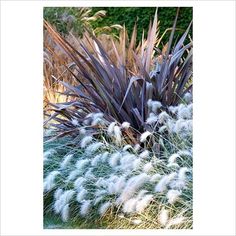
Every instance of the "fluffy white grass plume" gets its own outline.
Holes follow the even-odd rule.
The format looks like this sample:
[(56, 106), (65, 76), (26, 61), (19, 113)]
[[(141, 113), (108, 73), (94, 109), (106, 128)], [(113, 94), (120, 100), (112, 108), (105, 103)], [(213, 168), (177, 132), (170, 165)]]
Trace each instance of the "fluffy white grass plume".
[(185, 180), (186, 174), (188, 171), (189, 173), (189, 168), (185, 167), (181, 167), (183, 168), (180, 168), (178, 175), (178, 178), (181, 180)]
[(169, 220), (169, 221), (165, 228), (168, 229), (172, 226), (178, 225), (184, 222), (185, 221), (185, 217), (181, 216), (180, 217), (174, 218)]
[(86, 153), (93, 153), (97, 151), (100, 147), (104, 146), (105, 145), (101, 142), (97, 142), (90, 144), (86, 149)]
[(67, 222), (69, 218), (69, 204), (67, 204), (63, 207), (61, 215), (62, 217), (63, 222)]
[(80, 146), (82, 147), (80, 148), (85, 148), (91, 141), (92, 143), (92, 139), (94, 139), (90, 136), (85, 136), (81, 141)]
[(81, 188), (82, 184), (87, 180), (83, 177), (78, 177), (74, 183), (74, 188), (77, 189)]
[(156, 182), (161, 179), (161, 175), (157, 173), (158, 174), (154, 174), (150, 179), (150, 182)]
[(162, 107), (162, 104), (158, 101), (152, 101), (150, 98), (147, 103), (148, 107), (153, 111), (151, 112), (155, 112), (154, 113), (158, 111), (156, 110)]
[(101, 197), (97, 197), (94, 201), (94, 205), (96, 205), (104, 199), (104, 196), (99, 196)]
[(76, 192), (73, 190), (66, 190), (61, 197), (61, 200), (66, 203), (69, 203), (75, 194)]
[(108, 127), (107, 131), (108, 135), (112, 136), (111, 135), (113, 134), (115, 125), (116, 125), (116, 122), (114, 122), (110, 123), (110, 125)]
[(140, 137), (140, 142), (145, 142), (147, 138), (147, 137), (151, 135), (151, 132), (147, 131), (143, 133), (142, 133)]
[(114, 188), (115, 188), (115, 192), (116, 194), (121, 193), (124, 187), (125, 187), (126, 181), (124, 176), (121, 176), (116, 182)]
[(76, 163), (76, 168), (79, 170), (83, 170), (85, 166), (89, 164), (90, 160), (86, 159), (81, 159), (83, 160), (78, 160)]
[(158, 131), (158, 132), (163, 133), (166, 129), (167, 131), (167, 127), (168, 126), (164, 125), (160, 127)]
[(58, 171), (53, 171), (50, 173), (49, 174), (45, 179), (44, 182), (44, 189), (45, 191), (49, 191), (55, 187), (55, 180), (56, 176), (60, 174), (60, 172)]
[(50, 149), (46, 151), (45, 151), (43, 155), (45, 159), (46, 159), (56, 153), (56, 150), (54, 149)]
[(67, 179), (67, 181), (71, 181), (75, 180), (78, 175), (80, 174), (80, 170), (76, 169), (76, 170), (71, 171)]
[(149, 151), (147, 150), (145, 150), (139, 154), (139, 157), (145, 159), (149, 157)]
[(139, 144), (135, 144), (134, 149), (135, 152), (138, 152), (140, 150), (141, 146)]
[(191, 102), (192, 100), (192, 94), (188, 92), (188, 94), (187, 92), (184, 96), (184, 99), (187, 104)]
[(88, 215), (89, 212), (91, 207), (91, 200), (87, 200), (83, 201), (83, 202), (81, 206), (80, 211), (81, 216), (85, 216)]
[(175, 172), (171, 173), (169, 175), (163, 176), (156, 186), (155, 187), (155, 192), (163, 192), (167, 189), (167, 185), (177, 176), (177, 173)]
[(169, 106), (168, 109), (170, 112), (174, 114), (177, 113), (178, 109), (178, 107), (176, 106)]
[(192, 155), (192, 153), (188, 150), (181, 150), (177, 152), (179, 153), (178, 154), (181, 156), (187, 156), (191, 157)]
[(165, 226), (168, 220), (169, 216), (169, 211), (166, 209), (162, 208), (162, 209), (159, 215), (159, 221), (163, 227), (164, 226)]
[(96, 181), (95, 185), (98, 187), (103, 187), (107, 185), (108, 184), (106, 180), (101, 177)]
[(168, 191), (167, 194), (168, 203), (173, 204), (176, 202), (181, 194), (181, 192), (180, 191), (171, 189), (171, 190)]
[(93, 173), (93, 169), (91, 168), (89, 168), (87, 172), (86, 172), (84, 176), (85, 176), (86, 179), (94, 179), (95, 177)]
[(180, 155), (176, 153), (172, 154), (168, 159), (168, 163), (171, 164), (175, 163), (177, 158), (180, 158)]
[(66, 155), (63, 161), (60, 165), (61, 169), (65, 169), (67, 167), (71, 160), (73, 156), (73, 154), (70, 154)]
[(158, 118), (154, 113), (150, 113), (150, 114), (146, 121), (146, 124), (152, 124), (157, 122)]
[(109, 155), (109, 151), (108, 153), (107, 151), (103, 153), (101, 157), (101, 160), (103, 163), (107, 161)]
[(136, 211), (137, 198), (136, 200), (136, 198), (132, 198), (128, 200), (123, 204), (123, 209), (122, 209), (124, 213), (132, 213)]
[(60, 188), (59, 188), (55, 191), (54, 196), (54, 198), (57, 200), (60, 198), (63, 193), (63, 190)]
[(140, 187), (144, 185), (149, 179), (149, 176), (145, 173), (143, 173), (132, 177), (127, 181), (126, 185), (121, 194), (119, 198), (118, 199), (118, 203), (122, 203), (122, 202), (126, 201), (132, 197)]
[(183, 107), (183, 108), (178, 110), (178, 114), (177, 115), (178, 119), (191, 119), (192, 115), (191, 109), (190, 109), (187, 107)]
[(154, 168), (151, 162), (146, 163), (143, 167), (143, 171), (146, 173), (148, 173), (153, 170), (154, 170)]
[(139, 168), (142, 163), (141, 159), (139, 158), (137, 158), (133, 161), (132, 166), (133, 170), (135, 170)]
[(158, 121), (160, 124), (164, 124), (170, 117), (165, 111), (162, 111), (158, 116)]
[(84, 128), (80, 128), (79, 132), (81, 135), (85, 135), (86, 133), (86, 129)]
[(123, 122), (121, 125), (122, 128), (124, 129), (128, 129), (130, 127), (130, 123), (128, 122)]
[(95, 196), (98, 196), (99, 198), (99, 196), (107, 194), (107, 191), (105, 190), (98, 190), (95, 192)]
[(110, 166), (113, 167), (117, 166), (120, 159), (121, 155), (119, 152), (115, 152), (117, 153), (112, 154), (110, 158), (109, 157), (109, 161), (108, 161)]
[(123, 151), (127, 151), (128, 149), (132, 149), (132, 146), (128, 144), (129, 145), (126, 145), (123, 147)]
[(145, 210), (146, 206), (147, 208), (148, 206), (153, 199), (153, 195), (151, 194), (147, 194), (149, 195), (145, 195), (141, 200), (137, 202), (136, 207), (136, 212), (141, 213)]
[(142, 220), (139, 219), (135, 219), (131, 221), (133, 223), (131, 224), (138, 225), (142, 223)]
[(101, 159), (102, 155), (100, 154), (96, 155), (91, 161), (91, 165), (93, 166), (97, 166)]
[(99, 214), (102, 216), (105, 214), (111, 205), (111, 203), (110, 202), (106, 202), (100, 206), (99, 210)]
[(83, 201), (86, 197), (88, 192), (86, 189), (82, 188), (81, 189), (78, 193), (76, 197), (76, 199), (79, 203)]
[(114, 132), (115, 140), (116, 144), (120, 145), (122, 140), (122, 135), (120, 127), (116, 125), (115, 127), (114, 125)]

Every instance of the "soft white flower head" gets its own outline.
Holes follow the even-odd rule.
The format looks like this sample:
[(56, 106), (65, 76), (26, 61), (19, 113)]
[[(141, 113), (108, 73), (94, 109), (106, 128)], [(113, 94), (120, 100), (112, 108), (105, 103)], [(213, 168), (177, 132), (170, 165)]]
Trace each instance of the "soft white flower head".
[(51, 172), (50, 172), (48, 176), (45, 178), (44, 183), (44, 189), (45, 191), (49, 191), (55, 187), (56, 186), (55, 181), (56, 176), (60, 174), (60, 172), (58, 171), (53, 171)]
[(178, 153), (175, 153), (171, 155), (168, 159), (168, 163), (171, 164), (175, 163), (177, 158), (181, 158), (180, 157)]
[(185, 167), (181, 167), (183, 168), (180, 168), (178, 175), (178, 177), (179, 179), (184, 181), (186, 177), (186, 173), (189, 172), (189, 168)]
[(136, 212), (141, 213), (145, 210), (145, 209), (150, 203), (153, 199), (153, 195), (151, 194), (147, 194), (149, 195), (145, 195), (142, 199), (137, 202), (136, 207)]
[(60, 169), (65, 169), (69, 164), (73, 156), (73, 154), (69, 154), (65, 156), (63, 161), (60, 166), (62, 168)]
[(117, 152), (115, 153), (113, 153), (109, 159), (108, 162), (111, 167), (113, 167), (117, 166), (119, 161), (121, 157), (121, 153)]
[(119, 126), (115, 125), (114, 128), (114, 133), (116, 144), (120, 145), (122, 140), (122, 135), (121, 130)]
[(83, 200), (80, 211), (81, 216), (85, 216), (88, 215), (89, 212), (91, 207), (91, 200), (85, 200), (84, 202)]
[(45, 150), (44, 154), (43, 154), (45, 159), (46, 159), (56, 153), (56, 150), (54, 149), (50, 149), (46, 151)]
[(136, 198), (132, 198), (128, 200), (123, 204), (123, 212), (126, 213), (131, 213), (135, 212), (136, 208), (137, 200)]
[(169, 220), (169, 221), (165, 228), (168, 229), (172, 226), (181, 224), (182, 223), (183, 223), (186, 218), (182, 216), (175, 218)]
[(167, 131), (167, 126), (165, 125), (164, 125), (160, 127), (158, 131), (159, 133), (163, 133), (166, 129)]
[(55, 191), (54, 196), (55, 200), (58, 200), (61, 196), (63, 194), (63, 190), (60, 188), (59, 188)]
[(152, 124), (157, 122), (158, 118), (156, 114), (152, 113), (150, 113), (150, 114), (146, 121), (146, 124)]
[(163, 176), (156, 186), (155, 187), (155, 192), (165, 192), (163, 191), (167, 190), (167, 185), (176, 177), (177, 173), (176, 172), (172, 172), (174, 173), (171, 173), (168, 175)]
[(156, 110), (162, 107), (162, 104), (158, 101), (152, 101), (150, 98), (147, 103), (148, 107), (153, 111), (151, 112), (155, 112), (154, 113), (158, 111)]
[(100, 154), (96, 155), (91, 161), (91, 165), (93, 166), (97, 166), (98, 164), (101, 160), (102, 155)]
[(141, 147), (139, 144), (135, 144), (134, 149), (135, 152), (138, 152)]
[(77, 169), (72, 171), (71, 171), (67, 179), (68, 182), (71, 181), (75, 180), (76, 178), (81, 172), (81, 171)]
[(116, 122), (114, 122), (110, 123), (110, 125), (108, 127), (107, 131), (108, 135), (112, 136), (111, 135), (113, 134), (115, 125), (116, 125)]
[(107, 151), (103, 153), (101, 157), (101, 160), (103, 163), (107, 161), (109, 155), (109, 151), (108, 153)]
[(191, 151), (187, 150), (181, 150), (177, 152), (179, 153), (178, 154), (181, 156), (187, 156), (191, 157), (192, 155)]
[(161, 179), (161, 175), (157, 173), (158, 174), (154, 174), (150, 179), (150, 182), (156, 182)]
[(123, 122), (121, 125), (122, 128), (124, 129), (128, 129), (130, 127), (130, 123), (126, 122)]
[(178, 110), (178, 114), (177, 115), (178, 119), (191, 119), (192, 117), (192, 113), (190, 109), (186, 106), (187, 107), (183, 107), (183, 108)]
[(146, 163), (143, 167), (143, 171), (147, 173), (148, 173), (154, 170), (154, 168), (151, 162)]
[(78, 193), (76, 199), (79, 203), (83, 201), (86, 197), (88, 192), (86, 189), (82, 188), (81, 189)]
[(162, 111), (158, 116), (158, 122), (161, 124), (167, 123), (165, 122), (171, 117), (164, 111)]
[(111, 203), (110, 202), (106, 202), (100, 206), (99, 210), (99, 214), (102, 216), (105, 214), (111, 205)]
[(87, 180), (83, 177), (78, 177), (74, 183), (74, 187), (75, 189), (79, 189), (83, 186), (81, 185)]
[(144, 150), (143, 152), (139, 154), (139, 157), (143, 159), (145, 159), (149, 157), (149, 151), (148, 150)]
[(159, 221), (163, 227), (164, 226), (165, 226), (168, 220), (169, 216), (169, 211), (163, 208), (162, 209), (159, 215)]
[(85, 135), (86, 133), (86, 129), (84, 128), (80, 128), (79, 132), (81, 135)]
[(71, 200), (74, 196), (76, 192), (73, 190), (68, 190), (64, 191), (64, 192), (61, 197), (61, 199), (65, 204), (70, 202)]
[(127, 181), (126, 185), (121, 194), (119, 198), (118, 199), (118, 203), (121, 203), (128, 200), (129, 199), (135, 194), (137, 190), (143, 186), (149, 179), (149, 176), (145, 173), (143, 173), (132, 177)]
[(178, 190), (174, 190), (172, 189), (168, 191), (167, 194), (168, 203), (173, 204), (176, 202), (181, 194), (182, 193)]
[(131, 145), (126, 145), (123, 147), (123, 151), (127, 151), (129, 149), (133, 149)]
[(63, 207), (61, 215), (62, 217), (63, 222), (67, 222), (69, 218), (69, 204), (67, 204)]
[(85, 148), (88, 144), (92, 142), (93, 138), (90, 136), (85, 136), (81, 141), (80, 146), (82, 147), (80, 148)]
[(147, 131), (143, 133), (142, 133), (140, 137), (140, 142), (145, 142), (148, 136), (150, 136), (152, 133), (148, 131)]
[(89, 164), (90, 160), (86, 159), (81, 159), (83, 160), (78, 160), (76, 163), (76, 168), (79, 170), (83, 170), (85, 167), (86, 166)]
[(192, 101), (192, 94), (189, 92), (185, 94), (184, 97), (185, 102), (188, 104)]
[(97, 150), (103, 146), (105, 145), (101, 142), (96, 142), (91, 144), (86, 148), (86, 153), (93, 153), (97, 151)]
[(139, 219), (135, 219), (131, 221), (133, 223), (131, 224), (138, 225), (142, 223), (142, 220)]

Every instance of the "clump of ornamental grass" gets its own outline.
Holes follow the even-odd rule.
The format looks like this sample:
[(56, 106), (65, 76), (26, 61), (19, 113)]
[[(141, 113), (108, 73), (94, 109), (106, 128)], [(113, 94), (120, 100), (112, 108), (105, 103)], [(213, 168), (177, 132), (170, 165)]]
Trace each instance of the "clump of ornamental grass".
[[(62, 62), (61, 66), (66, 69), (66, 73), (70, 75), (73, 82), (70, 80), (66, 81), (62, 79), (63, 75), (58, 76), (56, 74), (52, 76), (54, 82), (59, 84), (65, 88), (63, 94), (70, 97), (71, 101), (55, 104), (51, 104), (51, 113), (44, 123), (47, 124), (52, 121), (52, 125), (60, 136), (71, 135), (75, 136), (79, 134), (80, 128), (84, 123), (85, 118), (92, 113), (103, 113), (105, 121), (119, 123), (128, 122), (132, 128), (129, 130), (130, 140), (134, 140), (131, 134), (136, 137), (140, 132), (149, 131), (146, 126), (154, 124), (157, 130), (167, 118), (170, 112), (168, 109), (169, 105), (175, 107), (182, 102), (187, 93), (192, 91), (192, 41), (186, 44), (185, 43), (191, 24), (179, 40), (173, 45), (173, 39), (176, 27), (179, 9), (177, 13), (172, 29), (168, 43), (163, 49), (162, 51), (158, 50), (160, 39), (158, 35), (158, 28), (157, 13), (155, 14), (153, 22), (150, 26), (148, 32), (147, 39), (140, 42), (139, 49), (135, 48), (135, 30), (131, 38), (129, 50), (126, 46), (125, 32), (119, 47), (113, 42), (112, 51), (116, 57), (111, 57), (97, 37), (93, 33), (88, 31), (86, 37), (82, 40), (78, 39), (77, 46), (78, 50), (69, 42), (61, 36), (45, 21), (44, 26), (47, 33), (51, 39), (67, 56), (72, 64)], [(104, 125), (100, 118), (91, 123), (88, 119), (87, 125), (91, 126), (96, 130), (100, 126)], [(120, 143), (119, 139), (120, 133), (116, 125), (114, 128), (114, 134), (118, 146)], [(176, 129), (179, 131), (185, 128), (181, 119)], [(180, 118), (185, 119), (187, 114), (185, 110), (178, 114)], [(156, 117), (160, 112), (159, 122), (156, 123)], [(89, 47), (85, 42), (87, 40), (89, 43)], [(133, 62), (130, 68), (130, 62)]]
[[(90, 133), (89, 128), (84, 126), (85, 131), (74, 138), (68, 138), (65, 142), (59, 143), (49, 140), (45, 142), (45, 152), (47, 156), (44, 162), (44, 207), (45, 215), (49, 214), (59, 218), (64, 222), (75, 222), (80, 218), (89, 224), (93, 223), (99, 225), (106, 225), (106, 228), (144, 228), (187, 229), (192, 228), (192, 129), (189, 123), (192, 117), (191, 103), (184, 103), (172, 108), (174, 114), (167, 115), (157, 114), (157, 122), (166, 127), (162, 132), (156, 132), (154, 128), (146, 135), (141, 134), (142, 140), (138, 139), (135, 145), (127, 142), (124, 130), (131, 128), (126, 124), (104, 122), (106, 128), (102, 127), (98, 135)], [(179, 120), (184, 120), (188, 125), (183, 129), (179, 129)], [(182, 115), (183, 109), (187, 109), (186, 114)], [(91, 116), (96, 118), (96, 113)], [(160, 150), (155, 150), (157, 145)], [(136, 147), (140, 142), (140, 148)]]

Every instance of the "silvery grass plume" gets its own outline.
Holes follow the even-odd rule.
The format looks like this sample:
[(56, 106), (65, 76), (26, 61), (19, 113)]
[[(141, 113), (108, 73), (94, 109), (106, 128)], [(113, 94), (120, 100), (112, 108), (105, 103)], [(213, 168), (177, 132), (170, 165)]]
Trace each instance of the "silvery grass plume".
[(162, 209), (159, 215), (159, 221), (162, 226), (165, 226), (167, 223), (169, 216), (169, 211), (166, 209), (162, 208)]
[(69, 209), (69, 204), (67, 204), (63, 207), (62, 211), (62, 215), (61, 213), (62, 217), (62, 220), (65, 222), (67, 222), (69, 218), (69, 213), (70, 207)]
[(119, 126), (114, 126), (114, 133), (115, 141), (117, 145), (120, 145), (122, 140), (122, 134)]
[(168, 229), (172, 227), (170, 226), (175, 226), (183, 223), (185, 219), (185, 217), (181, 216), (179, 217), (170, 219), (167, 224), (165, 228)]
[(89, 154), (96, 152), (97, 150), (103, 146), (105, 145), (101, 142), (97, 142), (90, 144), (86, 149), (86, 153), (91, 153)]
[(180, 191), (171, 189), (171, 190), (168, 191), (167, 194), (168, 203), (173, 204), (176, 202), (181, 194), (181, 192)]
[(130, 127), (130, 123), (128, 122), (124, 122), (121, 124), (121, 128), (125, 129), (129, 129)]
[(155, 192), (165, 192), (163, 191), (167, 190), (167, 187), (170, 182), (175, 178), (176, 178), (177, 174), (176, 172), (173, 172), (168, 175), (163, 176), (156, 186), (155, 187)]
[(142, 133), (140, 137), (140, 142), (142, 143), (146, 141), (147, 137), (151, 135), (152, 133), (148, 131), (147, 131), (143, 133)]
[(84, 217), (88, 215), (89, 212), (91, 207), (91, 200), (84, 200), (82, 203), (80, 210), (80, 211), (81, 216), (85, 216)]
[(56, 176), (60, 174), (60, 172), (58, 171), (53, 171), (45, 178), (44, 183), (44, 191), (46, 191), (46, 192), (51, 190), (56, 186), (55, 181)]
[(69, 164), (73, 156), (73, 154), (70, 154), (66, 155), (63, 161), (60, 166), (62, 168), (60, 169), (65, 169)]
[(147, 103), (148, 107), (150, 108), (152, 112), (156, 113), (158, 109), (162, 107), (162, 106), (161, 102), (157, 101), (152, 101), (150, 98)]
[(147, 150), (145, 150), (139, 154), (139, 157), (143, 159), (147, 159), (149, 156), (149, 151)]
[(93, 138), (90, 136), (85, 136), (81, 141), (80, 146), (82, 147), (80, 148), (85, 148), (91, 141), (92, 143)]
[(158, 118), (158, 116), (156, 114), (152, 113), (150, 113), (150, 114), (146, 121), (146, 124), (155, 124), (157, 122)]
[(144, 212), (145, 208), (148, 207), (148, 206), (153, 199), (153, 195), (151, 194), (147, 194), (149, 195), (145, 195), (142, 199), (137, 202), (136, 207), (136, 212), (140, 213)]
[(109, 136), (112, 136), (114, 132), (114, 128), (116, 124), (116, 122), (114, 122), (110, 123), (110, 125), (108, 127), (107, 132)]
[(102, 204), (99, 209), (99, 214), (102, 216), (106, 213), (109, 208), (110, 208), (111, 204), (110, 202), (106, 202)]

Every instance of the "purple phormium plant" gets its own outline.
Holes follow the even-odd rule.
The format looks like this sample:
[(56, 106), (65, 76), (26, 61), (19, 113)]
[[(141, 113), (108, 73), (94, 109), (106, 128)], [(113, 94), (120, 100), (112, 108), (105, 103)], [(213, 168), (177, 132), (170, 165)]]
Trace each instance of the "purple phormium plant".
[(145, 122), (149, 116), (150, 112), (147, 104), (148, 100), (159, 101), (162, 106), (162, 110), (166, 110), (171, 105), (175, 106), (179, 103), (187, 92), (192, 90), (192, 41), (185, 46), (184, 43), (192, 23), (174, 46), (172, 45), (179, 9), (178, 9), (166, 51), (163, 51), (158, 57), (158, 62), (155, 68), (151, 71), (154, 48), (157, 42), (157, 12), (155, 15), (153, 23), (149, 29), (145, 48), (138, 55), (133, 49), (133, 58), (137, 65), (135, 73), (126, 69), (126, 63), (125, 53), (126, 47), (124, 43), (123, 52), (119, 55), (113, 42), (113, 49), (116, 54), (116, 61), (112, 60), (104, 49), (100, 41), (90, 32), (89, 34), (92, 39), (93, 44), (90, 44), (92, 52), (85, 45), (81, 40), (80, 45), (81, 51), (76, 50), (72, 45), (61, 36), (44, 20), (44, 26), (55, 43), (58, 44), (74, 63), (73, 71), (69, 66), (65, 66), (79, 85), (75, 86), (62, 81), (56, 80), (67, 88), (66, 95), (74, 97), (73, 101), (61, 104), (51, 104), (55, 114), (50, 116), (49, 120), (53, 119), (57, 122), (54, 126), (64, 134), (68, 134), (72, 132), (78, 131), (80, 126), (75, 127), (74, 120), (78, 119), (78, 124), (82, 124), (87, 114), (94, 112), (103, 112), (105, 120), (114, 121), (121, 123), (125, 121), (130, 123), (131, 127), (141, 132), (147, 128)]

